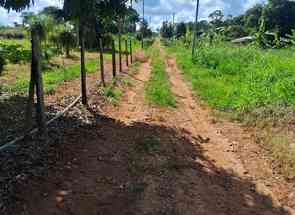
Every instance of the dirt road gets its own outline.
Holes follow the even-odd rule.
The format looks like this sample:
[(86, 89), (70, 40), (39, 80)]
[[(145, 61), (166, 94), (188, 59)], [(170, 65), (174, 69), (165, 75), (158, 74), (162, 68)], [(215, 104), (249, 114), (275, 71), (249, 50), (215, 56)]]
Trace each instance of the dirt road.
[(62, 138), (63, 145), (58, 148), (51, 161), (52, 167), (44, 177), (32, 179), (28, 184), (19, 186), (18, 203), (17, 211), (12, 214), (49, 215), (138, 215), (233, 215), (284, 215), (291, 214), (282, 207), (271, 192), (263, 184), (256, 182), (233, 151), (234, 144), (226, 137), (214, 123), (209, 111), (201, 105), (195, 99), (189, 87), (182, 78), (181, 74), (173, 58), (167, 58), (166, 65), (173, 92), (177, 99), (177, 108), (161, 108), (148, 105), (144, 99), (145, 82), (149, 80), (151, 70), (150, 62), (143, 63), (140, 67), (138, 72), (133, 78), (133, 86), (127, 90), (117, 106), (108, 106), (101, 110), (96, 108), (98, 104), (96, 95), (92, 97), (90, 108), (84, 112), (89, 117), (89, 121), (85, 122), (73, 116), (67, 116), (59, 123), (65, 123), (69, 125), (77, 125), (66, 129)]

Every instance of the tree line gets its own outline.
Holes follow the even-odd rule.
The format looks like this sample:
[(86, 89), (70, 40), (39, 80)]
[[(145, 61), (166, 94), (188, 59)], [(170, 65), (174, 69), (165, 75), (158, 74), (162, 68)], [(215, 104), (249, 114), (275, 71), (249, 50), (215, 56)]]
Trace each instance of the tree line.
[[(275, 46), (282, 47), (285, 42), (293, 43), (295, 36), (295, 2), (287, 0), (269, 0), (264, 4), (256, 4), (241, 15), (235, 16), (229, 15), (225, 16), (222, 10), (215, 10), (209, 15), (207, 20), (202, 20), (197, 23), (197, 35), (207, 35), (208, 37), (223, 36), (225, 40), (231, 40), (247, 36), (253, 36), (254, 39), (260, 40), (261, 46)], [(189, 43), (194, 27), (194, 22), (182, 22), (174, 24), (171, 22), (164, 22), (160, 30), (161, 36), (166, 39), (177, 38), (185, 38)]]

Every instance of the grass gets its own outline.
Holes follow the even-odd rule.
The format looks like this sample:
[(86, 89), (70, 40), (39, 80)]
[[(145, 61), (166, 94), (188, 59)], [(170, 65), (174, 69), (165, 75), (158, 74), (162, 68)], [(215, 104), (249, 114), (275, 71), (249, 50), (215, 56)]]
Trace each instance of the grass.
[(191, 58), (191, 51), (185, 47), (180, 41), (167, 47), (168, 53), (176, 55), (178, 65), (180, 66), (185, 76), (191, 83), (194, 93), (200, 97), (205, 101), (213, 108), (220, 110), (220, 113), (248, 124), (257, 127), (261, 132), (262, 142), (269, 151), (270, 155), (278, 162), (278, 168), (285, 177), (295, 179), (294, 168), (295, 170), (295, 150), (291, 146), (292, 141), (291, 132), (294, 127), (295, 99), (295, 53), (291, 48), (278, 50), (264, 50), (251, 46), (242, 46), (238, 47), (228, 43), (220, 43), (210, 46), (206, 44), (202, 44), (198, 46), (197, 53), (194, 59)]
[[(44, 88), (45, 92), (48, 93), (53, 93), (56, 88), (56, 87), (64, 81), (72, 80), (80, 77), (80, 64), (76, 64), (67, 67), (63, 69), (56, 69), (44, 72), (43, 76)], [(29, 79), (20, 79), (15, 82), (17, 83), (7, 86), (3, 86), (3, 91), (14, 93), (22, 93), (27, 92), (29, 84)], [(96, 61), (87, 61), (86, 64), (86, 68), (88, 73), (92, 73), (96, 71), (97, 70), (98, 62)]]
[(192, 62), (191, 58), (191, 54), (190, 50), (183, 47), (181, 43), (168, 48), (169, 51), (176, 54), (178, 64), (180, 65), (185, 75), (191, 80), (194, 91), (201, 97), (208, 102), (209, 105), (220, 110), (227, 111), (246, 111), (251, 109), (268, 105), (279, 105), (283, 106), (295, 104), (295, 89), (294, 85), (295, 79), (295, 63), (294, 59), (295, 55), (293, 50), (261, 50), (254, 47), (247, 46), (243, 47), (235, 47), (225, 43), (221, 43), (214, 46), (208, 47), (204, 46), (198, 48), (196, 56)]
[(147, 83), (145, 87), (145, 96), (147, 100), (150, 104), (153, 104), (165, 107), (175, 107), (176, 105), (176, 101), (174, 96), (171, 91), (171, 87), (165, 69), (165, 65), (163, 55), (162, 57), (158, 48), (154, 46), (151, 46), (147, 51), (150, 56), (152, 60), (152, 68), (151, 77), (149, 81)]

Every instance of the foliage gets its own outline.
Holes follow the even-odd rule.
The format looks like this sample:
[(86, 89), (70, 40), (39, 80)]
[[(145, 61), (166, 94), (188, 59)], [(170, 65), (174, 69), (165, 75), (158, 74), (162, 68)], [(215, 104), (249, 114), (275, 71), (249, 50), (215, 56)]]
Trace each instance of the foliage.
[[(72, 80), (80, 77), (80, 64), (75, 64), (62, 69), (57, 69), (45, 71), (43, 75), (44, 84), (45, 92), (47, 93), (51, 93), (55, 90), (57, 86), (63, 83), (63, 81)], [(24, 78), (17, 80), (17, 81), (14, 85), (4, 86), (3, 89), (4, 91), (21, 93), (26, 92), (29, 85), (29, 80)], [(98, 63), (95, 61), (88, 61), (86, 64), (86, 68), (89, 73), (93, 73), (96, 72)]]
[(12, 44), (0, 43), (0, 47), (2, 51), (2, 56), (6, 59), (11, 63), (15, 63), (26, 62), (30, 61), (31, 57), (31, 50), (19, 44)]
[(0, 3), (0, 7), (4, 7), (5, 9), (10, 10), (20, 11), (30, 6), (34, 1), (32, 0), (16, 0), (18, 1), (12, 0), (1, 0)]
[(163, 22), (162, 26), (160, 30), (161, 36), (166, 39), (171, 39), (173, 37), (174, 33), (174, 25), (173, 27), (172, 23), (166, 22), (167, 21)]
[(220, 27), (222, 25), (224, 16), (223, 12), (220, 10), (216, 10), (214, 11), (210, 14), (209, 15), (209, 19), (211, 20), (210, 22), (213, 26), (218, 27)]
[(2, 50), (0, 47), (0, 75), (1, 75), (4, 69), (4, 67), (6, 63), (4, 55)]
[(61, 45), (66, 51), (66, 56), (69, 57), (70, 55), (70, 50), (76, 46), (77, 42), (75, 34), (70, 31), (66, 31), (66, 30), (62, 32), (61, 32), (58, 37), (58, 40)]
[(234, 47), (229, 44), (224, 43), (220, 43), (208, 47), (208, 44), (200, 46), (197, 51), (196, 57), (192, 63), (191, 58), (191, 53), (180, 44), (170, 47), (169, 50), (176, 53), (178, 63), (182, 68), (185, 74), (191, 79), (194, 90), (212, 106), (222, 110), (230, 111), (234, 110), (241, 111), (246, 111), (250, 109), (272, 104), (284, 106), (295, 104), (295, 89), (294, 85), (295, 79), (295, 69), (294, 54), (292, 50), (261, 50), (251, 46), (243, 47)]
[(181, 23), (177, 23), (176, 27), (176, 31), (175, 34), (177, 39), (185, 36), (187, 32), (187, 28), (184, 22), (179, 22)]
[(145, 90), (145, 94), (146, 98), (151, 104), (155, 104), (161, 106), (166, 106), (175, 107), (176, 105), (176, 101), (171, 91), (170, 84), (165, 69), (165, 65), (163, 57), (160, 54), (159, 50), (153, 46), (148, 51), (152, 59), (152, 71), (151, 78), (149, 81), (146, 85)]

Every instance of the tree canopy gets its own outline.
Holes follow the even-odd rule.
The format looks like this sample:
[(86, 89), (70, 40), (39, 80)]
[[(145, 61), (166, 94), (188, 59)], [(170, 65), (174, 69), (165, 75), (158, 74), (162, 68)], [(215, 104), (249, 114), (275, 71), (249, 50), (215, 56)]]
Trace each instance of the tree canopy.
[(32, 4), (34, 3), (34, 0), (0, 0), (0, 6), (3, 7), (8, 10), (13, 10), (18, 11), (18, 12), (27, 8)]

